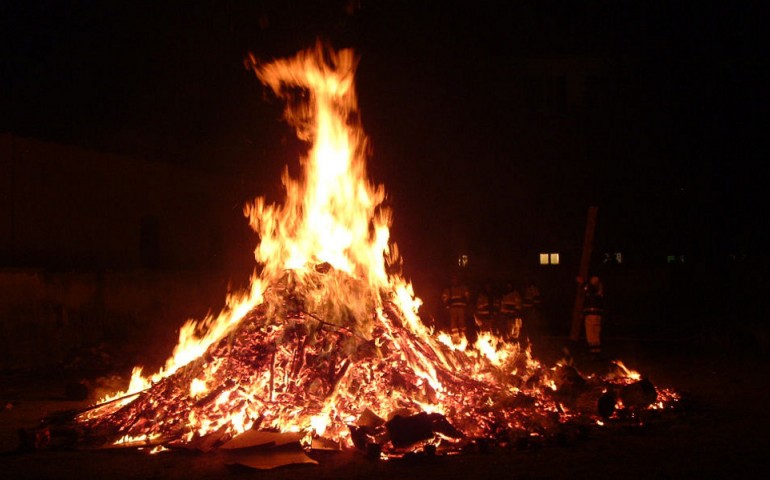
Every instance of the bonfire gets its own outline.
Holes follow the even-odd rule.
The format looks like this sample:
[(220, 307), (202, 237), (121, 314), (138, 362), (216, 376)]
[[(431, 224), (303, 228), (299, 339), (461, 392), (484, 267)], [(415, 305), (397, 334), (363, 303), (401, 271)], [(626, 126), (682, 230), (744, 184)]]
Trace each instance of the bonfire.
[(163, 368), (148, 376), (135, 367), (129, 387), (74, 415), (80, 446), (149, 445), (165, 448), (199, 446), (216, 447), (248, 431), (293, 433), (309, 449), (320, 439), (343, 448), (375, 446), (387, 457), (428, 447), (454, 453), (477, 439), (510, 442), (559, 430), (559, 426), (605, 421), (630, 408), (661, 408), (666, 400), (653, 386), (618, 362), (612, 376), (584, 378), (565, 361), (548, 368), (533, 358), (526, 343), (506, 341), (489, 333), (481, 333), (474, 342), (433, 331), (420, 320), (420, 300), (400, 272), (401, 258), (389, 236), (392, 214), (384, 204), (386, 189), (367, 180), (366, 161), (370, 151), (360, 120), (353, 80), (358, 57), (350, 50), (335, 51), (321, 44), (290, 58), (264, 63), (249, 55), (246, 66), (286, 105), (285, 118), (308, 145), (298, 180), (284, 172), (285, 201), (279, 206), (258, 198), (243, 209), (259, 239), (255, 252), (256, 265), (249, 290), (230, 296), (222, 312), (198, 321), (188, 321), (180, 330), (179, 342)]

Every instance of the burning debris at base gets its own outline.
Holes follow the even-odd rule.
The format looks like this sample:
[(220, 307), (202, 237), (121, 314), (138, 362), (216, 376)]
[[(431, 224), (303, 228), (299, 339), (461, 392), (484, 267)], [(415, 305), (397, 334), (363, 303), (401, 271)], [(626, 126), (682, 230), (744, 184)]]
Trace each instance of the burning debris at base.
[[(459, 348), (448, 339), (421, 338), (408, 329), (392, 303), (384, 301), (382, 313), (374, 313), (369, 322), (358, 322), (347, 312), (334, 311), (325, 300), (331, 289), (364, 294), (360, 284), (343, 273), (325, 269), (300, 282), (292, 271), (265, 292), (265, 301), (245, 316), (234, 330), (193, 361), (144, 390), (70, 414), (68, 418), (50, 417), (44, 424), (51, 433), (68, 432), (58, 439), (42, 440), (78, 448), (124, 446), (193, 448), (205, 451), (221, 446), (244, 431), (292, 432), (305, 447), (312, 448), (314, 440), (325, 439), (339, 448), (352, 447), (365, 451), (374, 443), (385, 456), (398, 456), (430, 446), (441, 452), (457, 452), (480, 439), (502, 445), (554, 438), (568, 430), (602, 421), (621, 418), (641, 420), (640, 411), (663, 407), (673, 399), (619, 364), (605, 377), (584, 376), (566, 363), (547, 369), (516, 344), (493, 345), (491, 337), (480, 338), (476, 347)], [(483, 347), (493, 348), (488, 358), (480, 352)]]
[[(355, 448), (374, 458), (396, 458), (416, 452), (438, 454), (500, 446), (524, 446), (533, 442), (557, 442), (580, 435), (587, 427), (616, 422), (641, 425), (652, 411), (673, 407), (678, 395), (661, 390), (617, 361), (605, 375), (584, 375), (566, 360), (548, 368), (533, 358), (528, 346), (483, 333), (474, 342), (433, 332), (421, 322), (411, 285), (393, 272), (400, 263), (395, 245), (389, 243), (390, 212), (382, 206), (385, 189), (368, 184), (365, 173), (366, 142), (358, 118), (353, 79), (356, 61), (350, 50), (335, 52), (320, 46), (289, 59), (263, 64), (250, 57), (248, 64), (264, 83), (287, 102), (286, 116), (302, 140), (313, 142), (307, 157), (302, 160), (306, 175), (300, 182), (283, 175), (287, 196), (283, 206), (267, 205), (261, 197), (244, 210), (261, 239), (254, 254), (259, 266), (249, 291), (229, 299), (227, 308), (217, 316), (186, 324), (180, 331), (180, 342), (163, 369), (146, 379), (137, 367), (128, 389), (82, 411), (54, 414), (22, 436), (27, 447), (190, 449), (239, 451), (243, 448), (284, 443), (301, 446), (303, 450)], [(295, 450), (278, 463), (308, 463)], [(305, 92), (306, 104), (294, 98), (297, 88)]]

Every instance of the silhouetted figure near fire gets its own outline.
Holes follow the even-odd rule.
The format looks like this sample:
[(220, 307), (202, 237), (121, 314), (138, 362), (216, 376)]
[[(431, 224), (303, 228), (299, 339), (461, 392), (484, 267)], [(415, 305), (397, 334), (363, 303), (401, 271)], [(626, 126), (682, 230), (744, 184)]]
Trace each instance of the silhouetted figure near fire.
[(582, 284), (585, 292), (585, 296), (583, 310), (586, 338), (590, 354), (597, 356), (601, 355), (601, 325), (604, 314), (604, 290), (602, 282), (598, 276), (591, 276), (587, 283), (582, 278), (578, 277), (578, 282)]
[(461, 282), (459, 275), (453, 275), (451, 281), (451, 285), (443, 291), (442, 296), (443, 302), (449, 313), (450, 327), (450, 333), (454, 336), (458, 336), (466, 333), (466, 320), (465, 322), (466, 311), (470, 297), (469, 291), (466, 285)]
[(500, 312), (501, 316), (500, 327), (501, 333), (504, 338), (512, 340), (518, 340), (520, 336), (522, 325), (522, 296), (518, 289), (514, 288), (513, 283), (507, 283), (501, 301)]
[(496, 313), (495, 302), (495, 296), (491, 283), (486, 283), (477, 295), (474, 314), (474, 318), (477, 329), (481, 332), (484, 331), (488, 332), (492, 330), (493, 319)]

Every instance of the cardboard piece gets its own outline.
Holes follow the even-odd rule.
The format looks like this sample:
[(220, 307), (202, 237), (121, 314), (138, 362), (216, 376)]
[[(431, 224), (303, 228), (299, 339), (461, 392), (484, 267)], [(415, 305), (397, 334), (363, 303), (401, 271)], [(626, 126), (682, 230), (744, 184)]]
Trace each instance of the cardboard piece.
[(318, 464), (318, 462), (310, 457), (297, 445), (297, 447), (263, 448), (252, 448), (228, 450), (226, 465), (238, 465), (254, 469), (264, 470), (271, 469), (283, 466), (299, 464)]
[(258, 430), (247, 430), (224, 443), (220, 448), (227, 450), (239, 449), (257, 447), (275, 447), (293, 444), (299, 445), (300, 440), (304, 437), (304, 433), (292, 432), (278, 432)]

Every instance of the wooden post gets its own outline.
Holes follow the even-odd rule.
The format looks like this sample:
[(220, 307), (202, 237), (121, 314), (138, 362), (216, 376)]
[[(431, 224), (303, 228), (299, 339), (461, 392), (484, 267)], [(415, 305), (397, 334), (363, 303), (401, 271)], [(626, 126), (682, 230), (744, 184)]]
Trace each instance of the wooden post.
[[(590, 206), (588, 209), (582, 254), (580, 263), (578, 276), (587, 282), (588, 270), (589, 270), (598, 209), (598, 206)], [(580, 341), (583, 324), (582, 319), (582, 312), (584, 303), (585, 295), (582, 285), (578, 284), (576, 288), (576, 294), (573, 312), (570, 336), (571, 341), (576, 342)]]

